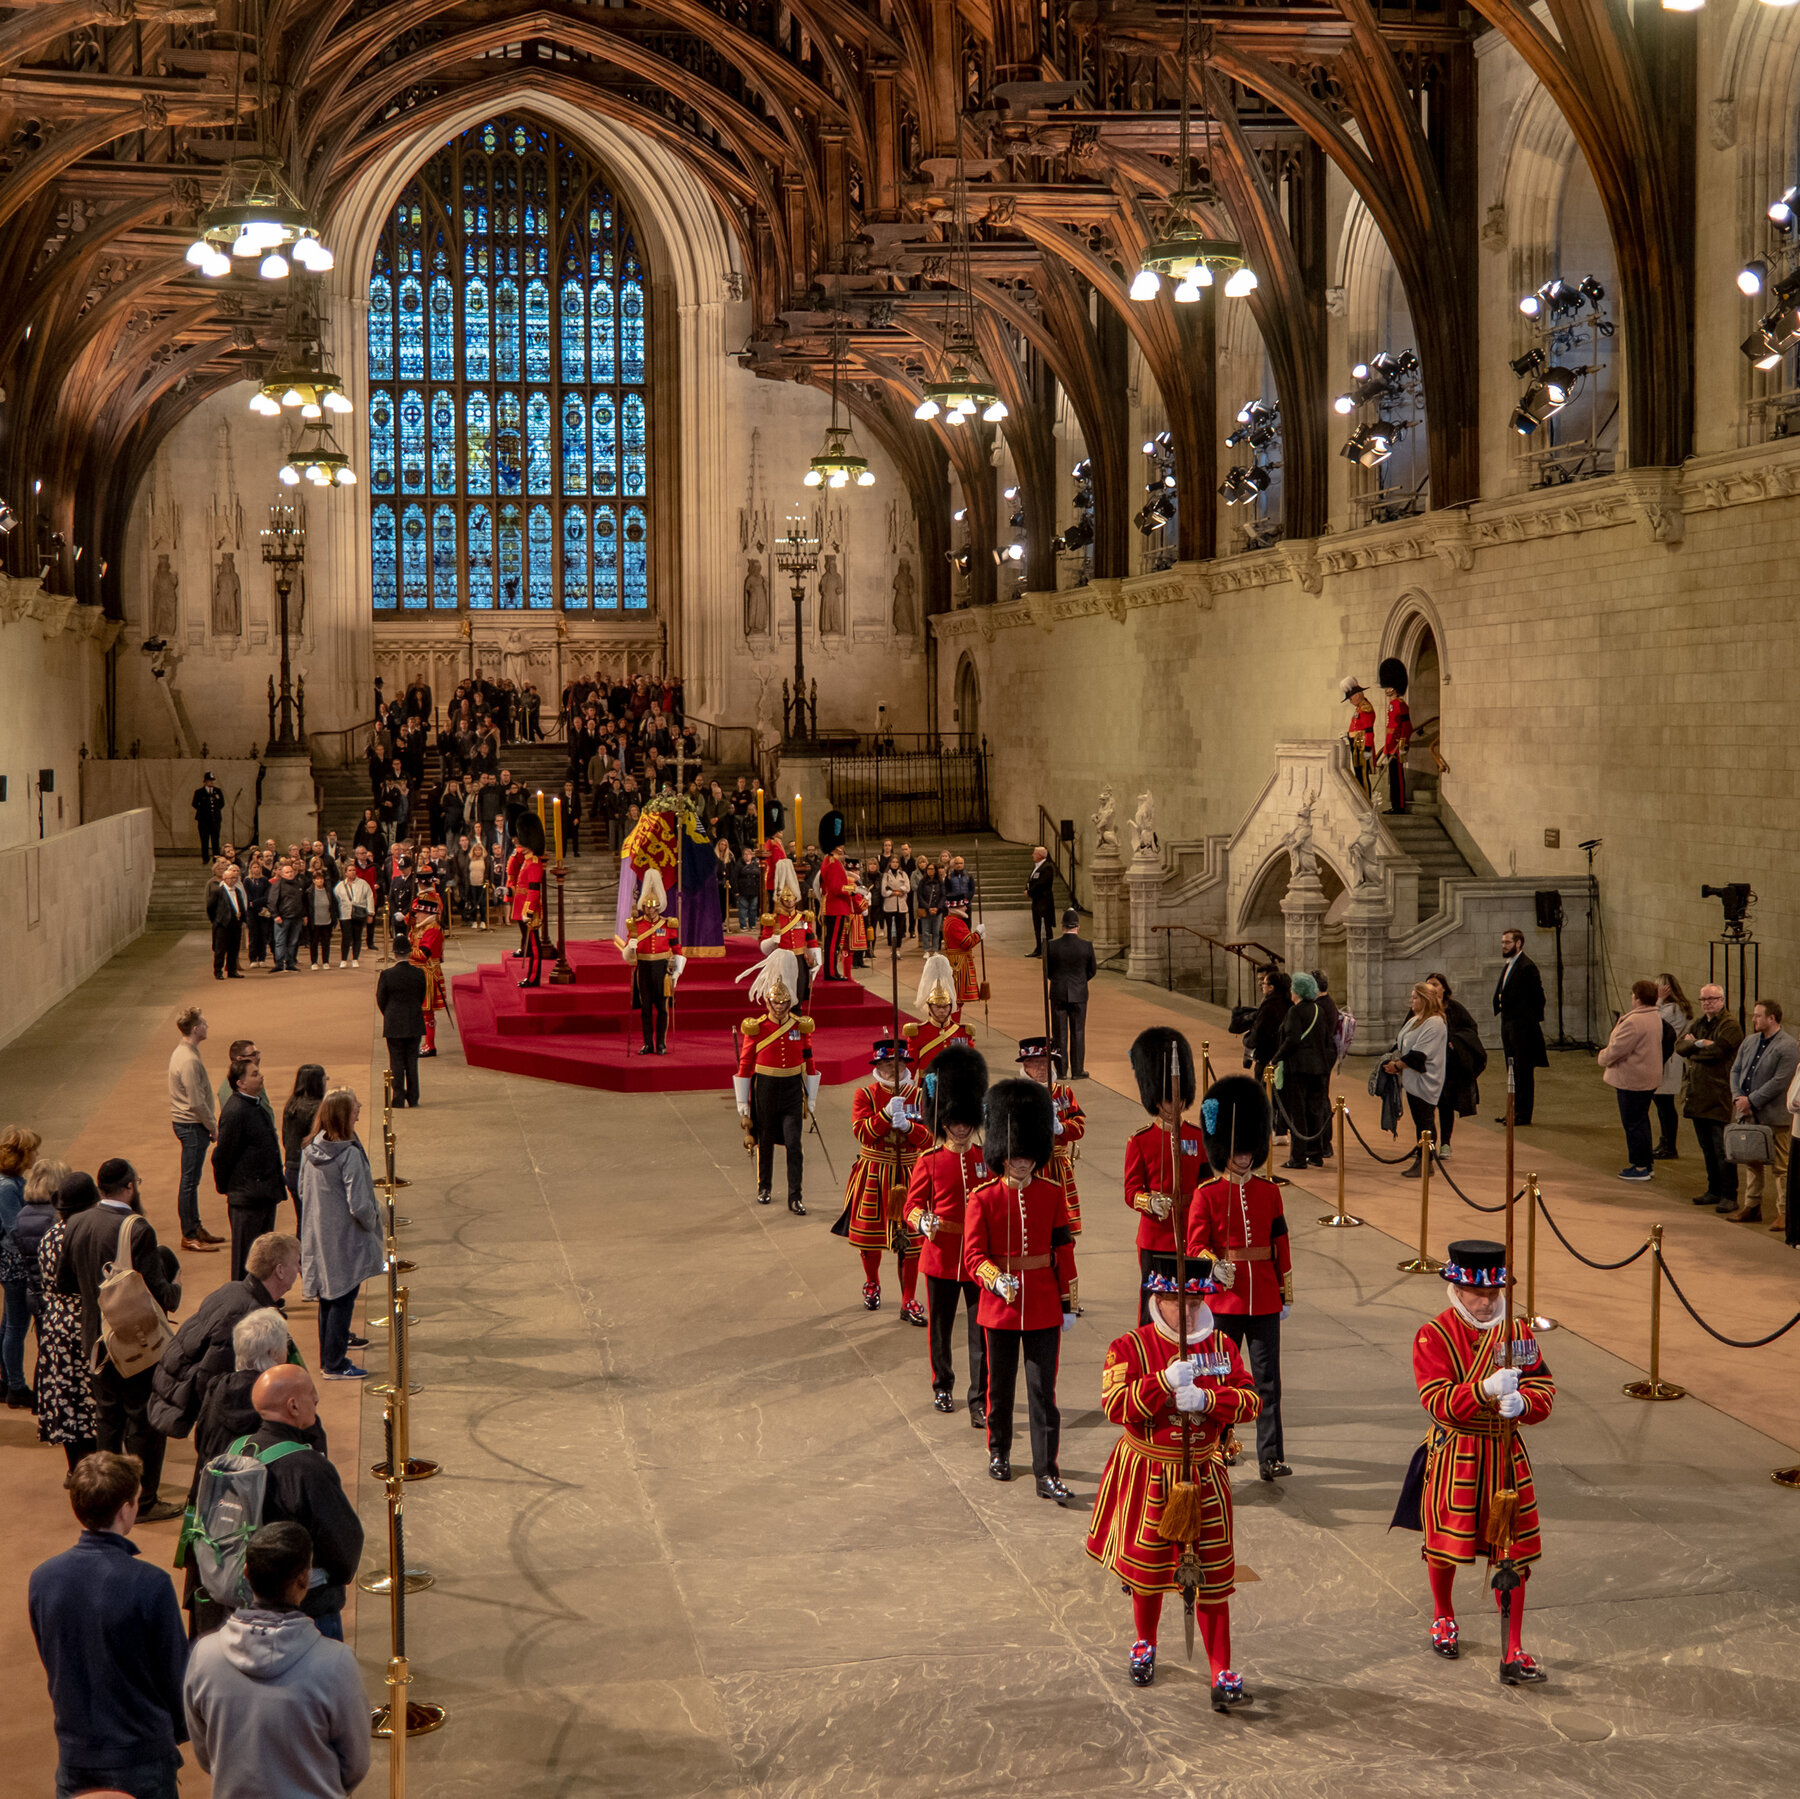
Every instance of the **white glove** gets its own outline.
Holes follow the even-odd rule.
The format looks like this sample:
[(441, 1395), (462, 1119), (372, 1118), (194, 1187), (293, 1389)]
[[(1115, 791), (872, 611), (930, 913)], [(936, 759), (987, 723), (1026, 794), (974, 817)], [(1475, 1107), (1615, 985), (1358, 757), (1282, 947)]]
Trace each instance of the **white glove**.
[(995, 1279), (993, 1290), (1005, 1303), (1010, 1305), (1017, 1302), (1021, 1288), (1021, 1284), (1017, 1276), (1009, 1273), (1003, 1273)]
[(678, 981), (687, 964), (687, 957), (678, 954), (671, 957), (670, 976), (672, 982)]
[(897, 1130), (906, 1129), (906, 1101), (902, 1095), (896, 1093), (884, 1109), (892, 1127)]
[(1053, 1130), (1055, 1137), (1061, 1137), (1064, 1133), (1064, 1126), (1060, 1114), (1054, 1118)]
[(1177, 1358), (1170, 1361), (1164, 1372), (1164, 1379), (1171, 1392), (1178, 1393), (1192, 1385), (1194, 1378), (1192, 1360)]
[(928, 1241), (934, 1241), (942, 1222), (934, 1211), (922, 1211), (917, 1229), (919, 1234)]
[(1063, 1314), (1062, 1319), (1062, 1329), (1065, 1331), (1073, 1327), (1076, 1320), (1076, 1315), (1072, 1310)]
[(1206, 1412), (1212, 1408), (1213, 1394), (1211, 1389), (1190, 1384), (1177, 1392), (1175, 1396), (1177, 1409), (1184, 1413)]
[(1281, 1307), (1279, 1316), (1281, 1321), (1285, 1322), (1291, 1314), (1292, 1310), (1292, 1304), (1285, 1304)]
[(1153, 1194), (1149, 1196), (1151, 1215), (1160, 1221), (1165, 1220), (1170, 1216), (1173, 1206), (1173, 1197), (1166, 1194)]
[(759, 947), (762, 954), (766, 956), (772, 952), (779, 944), (779, 935), (771, 935), (760, 940)]
[(1213, 1278), (1218, 1286), (1227, 1290), (1234, 1289), (1237, 1272), (1237, 1264), (1229, 1261), (1214, 1261)]
[(806, 1102), (809, 1109), (814, 1107), (823, 1075), (816, 1071), (804, 1075), (806, 1087)]
[(1515, 1419), (1522, 1415), (1526, 1408), (1526, 1403), (1523, 1395), (1515, 1391), (1503, 1395), (1498, 1402), (1498, 1409), (1501, 1416), (1507, 1419)]
[(1481, 1391), (1484, 1397), (1495, 1399), (1516, 1393), (1519, 1383), (1519, 1372), (1512, 1368), (1503, 1368), (1492, 1373), (1481, 1382)]
[(752, 1078), (743, 1076), (733, 1076), (733, 1086), (735, 1101), (740, 1112), (747, 1114), (750, 1107)]
[(807, 961), (810, 969), (816, 974), (822, 966), (822, 953), (818, 948), (807, 950)]

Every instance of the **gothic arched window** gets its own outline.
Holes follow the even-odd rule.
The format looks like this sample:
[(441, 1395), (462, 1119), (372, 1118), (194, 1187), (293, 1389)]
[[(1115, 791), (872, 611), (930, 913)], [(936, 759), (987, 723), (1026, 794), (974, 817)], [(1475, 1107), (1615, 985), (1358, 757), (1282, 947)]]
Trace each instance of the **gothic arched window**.
[(649, 455), (648, 324), (645, 271), (636, 233), (603, 168), (530, 119), (500, 117), (467, 131), (436, 154), (403, 189), (374, 257), (369, 286), (369, 393), (372, 595), (376, 612), (553, 609), (626, 613), (649, 611)]

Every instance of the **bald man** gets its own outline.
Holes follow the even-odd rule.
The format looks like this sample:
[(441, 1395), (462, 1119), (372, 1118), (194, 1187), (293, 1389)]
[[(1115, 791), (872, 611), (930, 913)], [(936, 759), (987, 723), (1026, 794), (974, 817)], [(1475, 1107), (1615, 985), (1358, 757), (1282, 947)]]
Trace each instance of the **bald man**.
[(256, 1380), (250, 1401), (262, 1422), (257, 1434), (232, 1445), (233, 1452), (257, 1455), (269, 1468), (261, 1523), (290, 1520), (305, 1527), (313, 1542), (313, 1565), (303, 1609), (324, 1636), (343, 1641), (341, 1613), (362, 1552), (364, 1531), (331, 1460), (311, 1444), (309, 1435), (317, 1420), (317, 1393), (308, 1371), (291, 1363), (268, 1369)]

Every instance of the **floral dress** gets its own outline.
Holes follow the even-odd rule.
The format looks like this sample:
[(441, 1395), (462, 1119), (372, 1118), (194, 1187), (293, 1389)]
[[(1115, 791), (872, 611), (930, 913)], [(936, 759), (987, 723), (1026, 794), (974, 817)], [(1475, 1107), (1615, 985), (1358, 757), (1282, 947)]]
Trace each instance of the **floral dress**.
[(37, 1418), (39, 1439), (46, 1443), (94, 1442), (98, 1424), (90, 1385), (82, 1365), (80, 1296), (58, 1294), (56, 1284), (68, 1221), (60, 1216), (46, 1233), (38, 1250), (43, 1307), (39, 1320), (39, 1352), (36, 1366)]

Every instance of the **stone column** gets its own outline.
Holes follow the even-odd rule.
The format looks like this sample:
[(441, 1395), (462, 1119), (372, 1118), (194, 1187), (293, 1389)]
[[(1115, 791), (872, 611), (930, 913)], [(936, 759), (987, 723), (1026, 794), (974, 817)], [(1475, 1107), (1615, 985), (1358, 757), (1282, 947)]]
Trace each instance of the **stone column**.
[(1125, 866), (1116, 845), (1111, 843), (1095, 852), (1088, 866), (1093, 913), (1091, 936), (1097, 962), (1104, 962), (1125, 950), (1129, 937), (1129, 915), (1125, 893)]
[(1353, 889), (1346, 914), (1347, 1002), (1367, 1040), (1385, 1039), (1386, 1017), (1385, 967), (1392, 914), (1383, 883), (1373, 880)]
[(1291, 877), (1289, 887), (1280, 904), (1285, 920), (1285, 954), (1289, 974), (1311, 970), (1319, 965), (1319, 931), (1329, 905), (1317, 874), (1304, 874)]
[(1135, 854), (1125, 876), (1129, 897), (1129, 954), (1126, 972), (1129, 979), (1156, 980), (1163, 969), (1164, 948), (1160, 935), (1151, 928), (1159, 922), (1158, 909), (1163, 880), (1160, 856), (1154, 848), (1143, 848)]

